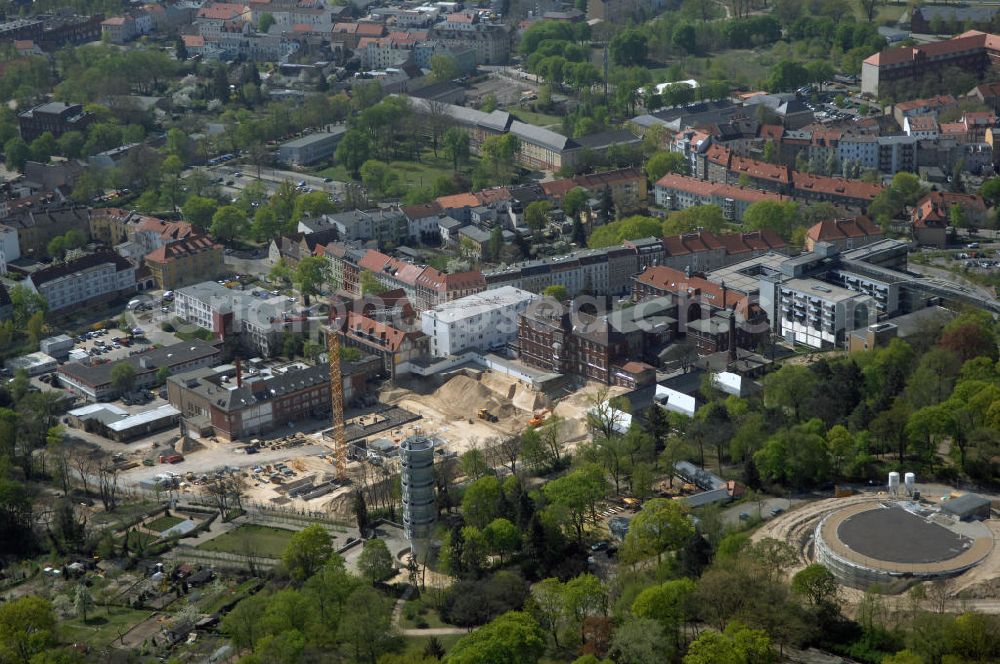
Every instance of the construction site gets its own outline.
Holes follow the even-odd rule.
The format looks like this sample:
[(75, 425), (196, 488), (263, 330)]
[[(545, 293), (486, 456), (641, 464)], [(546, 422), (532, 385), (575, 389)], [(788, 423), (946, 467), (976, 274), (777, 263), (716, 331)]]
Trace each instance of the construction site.
[(1000, 569), (1000, 549), (994, 545), (1000, 533), (1000, 521), (990, 519), (990, 500), (941, 485), (917, 485), (909, 473), (906, 488), (900, 487), (898, 473), (893, 473), (889, 483), (883, 490), (862, 493), (842, 491), (840, 496), (807, 503), (767, 521), (753, 536), (754, 541), (771, 538), (792, 544), (798, 555), (798, 564), (787, 572), (791, 575), (813, 562), (821, 563), (831, 571), (841, 584), (845, 600), (859, 602), (864, 591), (874, 586), (887, 593), (899, 595), (915, 583), (932, 580), (945, 583), (950, 596), (973, 594), (985, 585), (991, 587)]
[(391, 494), (398, 471), (400, 443), (412, 436), (421, 436), (432, 442), (437, 459), (454, 458), (473, 448), (487, 448), (503, 437), (520, 433), (529, 425), (537, 426), (558, 416), (560, 439), (568, 450), (588, 438), (587, 412), (601, 394), (605, 399), (623, 393), (626, 389), (584, 384), (578, 391), (562, 390), (556, 400), (515, 377), (473, 366), (464, 366), (430, 379), (415, 378), (408, 381), (382, 385), (366, 407), (349, 410), (344, 397), (338, 335), (326, 335), (331, 387), (329, 421), (295, 423), (289, 432), (278, 430), (234, 443), (210, 436), (194, 440), (185, 435), (173, 445), (178, 459), (165, 466), (144, 467), (133, 459), (126, 472), (130, 479), (149, 489), (166, 486), (183, 494), (197, 494), (216, 477), (235, 471), (243, 478), (243, 495), (251, 504), (322, 513), (347, 518), (351, 513), (354, 487)]

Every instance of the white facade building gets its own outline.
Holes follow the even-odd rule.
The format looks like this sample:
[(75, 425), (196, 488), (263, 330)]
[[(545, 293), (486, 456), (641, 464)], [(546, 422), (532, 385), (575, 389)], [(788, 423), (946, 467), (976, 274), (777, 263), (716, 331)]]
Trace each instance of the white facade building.
[(51, 266), (33, 273), (24, 283), (45, 298), (50, 312), (56, 312), (66, 308), (78, 308), (100, 299), (109, 299), (134, 292), (136, 288), (135, 266), (126, 259), (112, 252), (101, 252), (64, 263)]
[(780, 323), (780, 331), (787, 341), (817, 348), (840, 346), (851, 330), (865, 328), (877, 321), (877, 306), (875, 300), (867, 295), (813, 279), (793, 279), (780, 284), (780, 304), (777, 318)]
[(421, 329), (430, 339), (430, 351), (432, 355), (443, 357), (473, 350), (485, 351), (503, 346), (517, 337), (519, 317), (533, 300), (538, 299), (538, 295), (511, 286), (510, 285), (461, 298), (421, 313)]
[(7, 270), (7, 263), (17, 260), (20, 256), (19, 240), (16, 230), (8, 226), (0, 225), (0, 274), (6, 274)]

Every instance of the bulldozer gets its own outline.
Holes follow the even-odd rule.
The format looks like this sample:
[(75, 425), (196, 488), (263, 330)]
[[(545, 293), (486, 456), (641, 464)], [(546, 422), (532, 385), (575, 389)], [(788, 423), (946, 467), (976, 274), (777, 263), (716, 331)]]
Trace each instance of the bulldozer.
[(496, 415), (492, 414), (487, 408), (482, 408), (477, 411), (477, 418), (490, 422), (496, 422), (500, 419)]

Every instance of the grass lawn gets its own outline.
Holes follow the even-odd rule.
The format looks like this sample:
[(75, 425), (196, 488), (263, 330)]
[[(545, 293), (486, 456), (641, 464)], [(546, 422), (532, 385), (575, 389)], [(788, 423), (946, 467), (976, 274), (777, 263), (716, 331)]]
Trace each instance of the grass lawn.
[(172, 516), (161, 516), (161, 517), (145, 525), (147, 528), (155, 532), (162, 532), (183, 522), (184, 519)]
[[(389, 162), (390, 167), (399, 177), (400, 183), (408, 187), (431, 186), (435, 179), (443, 175), (450, 178), (453, 174), (451, 161), (444, 157), (443, 151), (439, 147), (438, 156), (434, 156), (433, 151), (429, 149), (422, 154), (420, 162), (399, 160)], [(314, 172), (315, 176), (328, 177), (334, 180), (349, 182), (353, 180), (344, 167), (339, 164)], [(460, 171), (467, 175), (471, 174), (479, 158), (472, 156), (468, 162), (460, 165)]]
[(93, 524), (105, 525), (106, 524), (121, 524), (129, 521), (145, 513), (153, 510), (158, 504), (154, 501), (143, 501), (121, 505), (113, 512), (99, 512), (93, 515), (90, 519)]
[(254, 550), (262, 557), (279, 558), (284, 551), (294, 531), (276, 528), (248, 524), (240, 526), (234, 530), (201, 544), (198, 548), (209, 551), (216, 551), (237, 554), (245, 553), (248, 545), (251, 541)]
[[(405, 648), (404, 652), (410, 654), (422, 654), (427, 643), (431, 637), (423, 636), (417, 637), (405, 637)], [(442, 635), (436, 637), (443, 647), (446, 653), (450, 651), (455, 644), (461, 639), (463, 635)]]
[(103, 648), (119, 638), (119, 631), (123, 634), (136, 624), (149, 617), (150, 612), (115, 606), (108, 608), (98, 606), (93, 608), (86, 623), (78, 618), (62, 621), (59, 625), (60, 636), (64, 643), (85, 643), (94, 648)]
[[(442, 621), (437, 610), (424, 606), (419, 599), (411, 599), (404, 604), (403, 611), (401, 618), (401, 627), (405, 629), (416, 628), (430, 628), (449, 627), (453, 626)], [(424, 612), (422, 616), (418, 611), (422, 608)]]
[(199, 339), (205, 341), (210, 341), (215, 338), (212, 332), (202, 328), (196, 330), (191, 332), (177, 331), (174, 332), (175, 336), (184, 341), (190, 341), (194, 339)]
[(557, 131), (561, 129), (562, 125), (562, 118), (558, 116), (541, 113), (527, 110), (515, 105), (507, 108), (506, 110), (515, 115), (524, 122), (537, 126), (549, 128)]

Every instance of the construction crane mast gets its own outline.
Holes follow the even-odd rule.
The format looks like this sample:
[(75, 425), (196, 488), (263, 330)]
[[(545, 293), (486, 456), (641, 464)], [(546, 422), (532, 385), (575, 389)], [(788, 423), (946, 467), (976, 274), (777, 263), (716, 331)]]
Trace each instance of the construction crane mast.
[(327, 351), (330, 377), (331, 406), (332, 418), (332, 435), (336, 468), (336, 475), (338, 480), (347, 480), (347, 447), (345, 433), (343, 393), (343, 384), (340, 360), (340, 343), (337, 331), (329, 328), (326, 332)]

